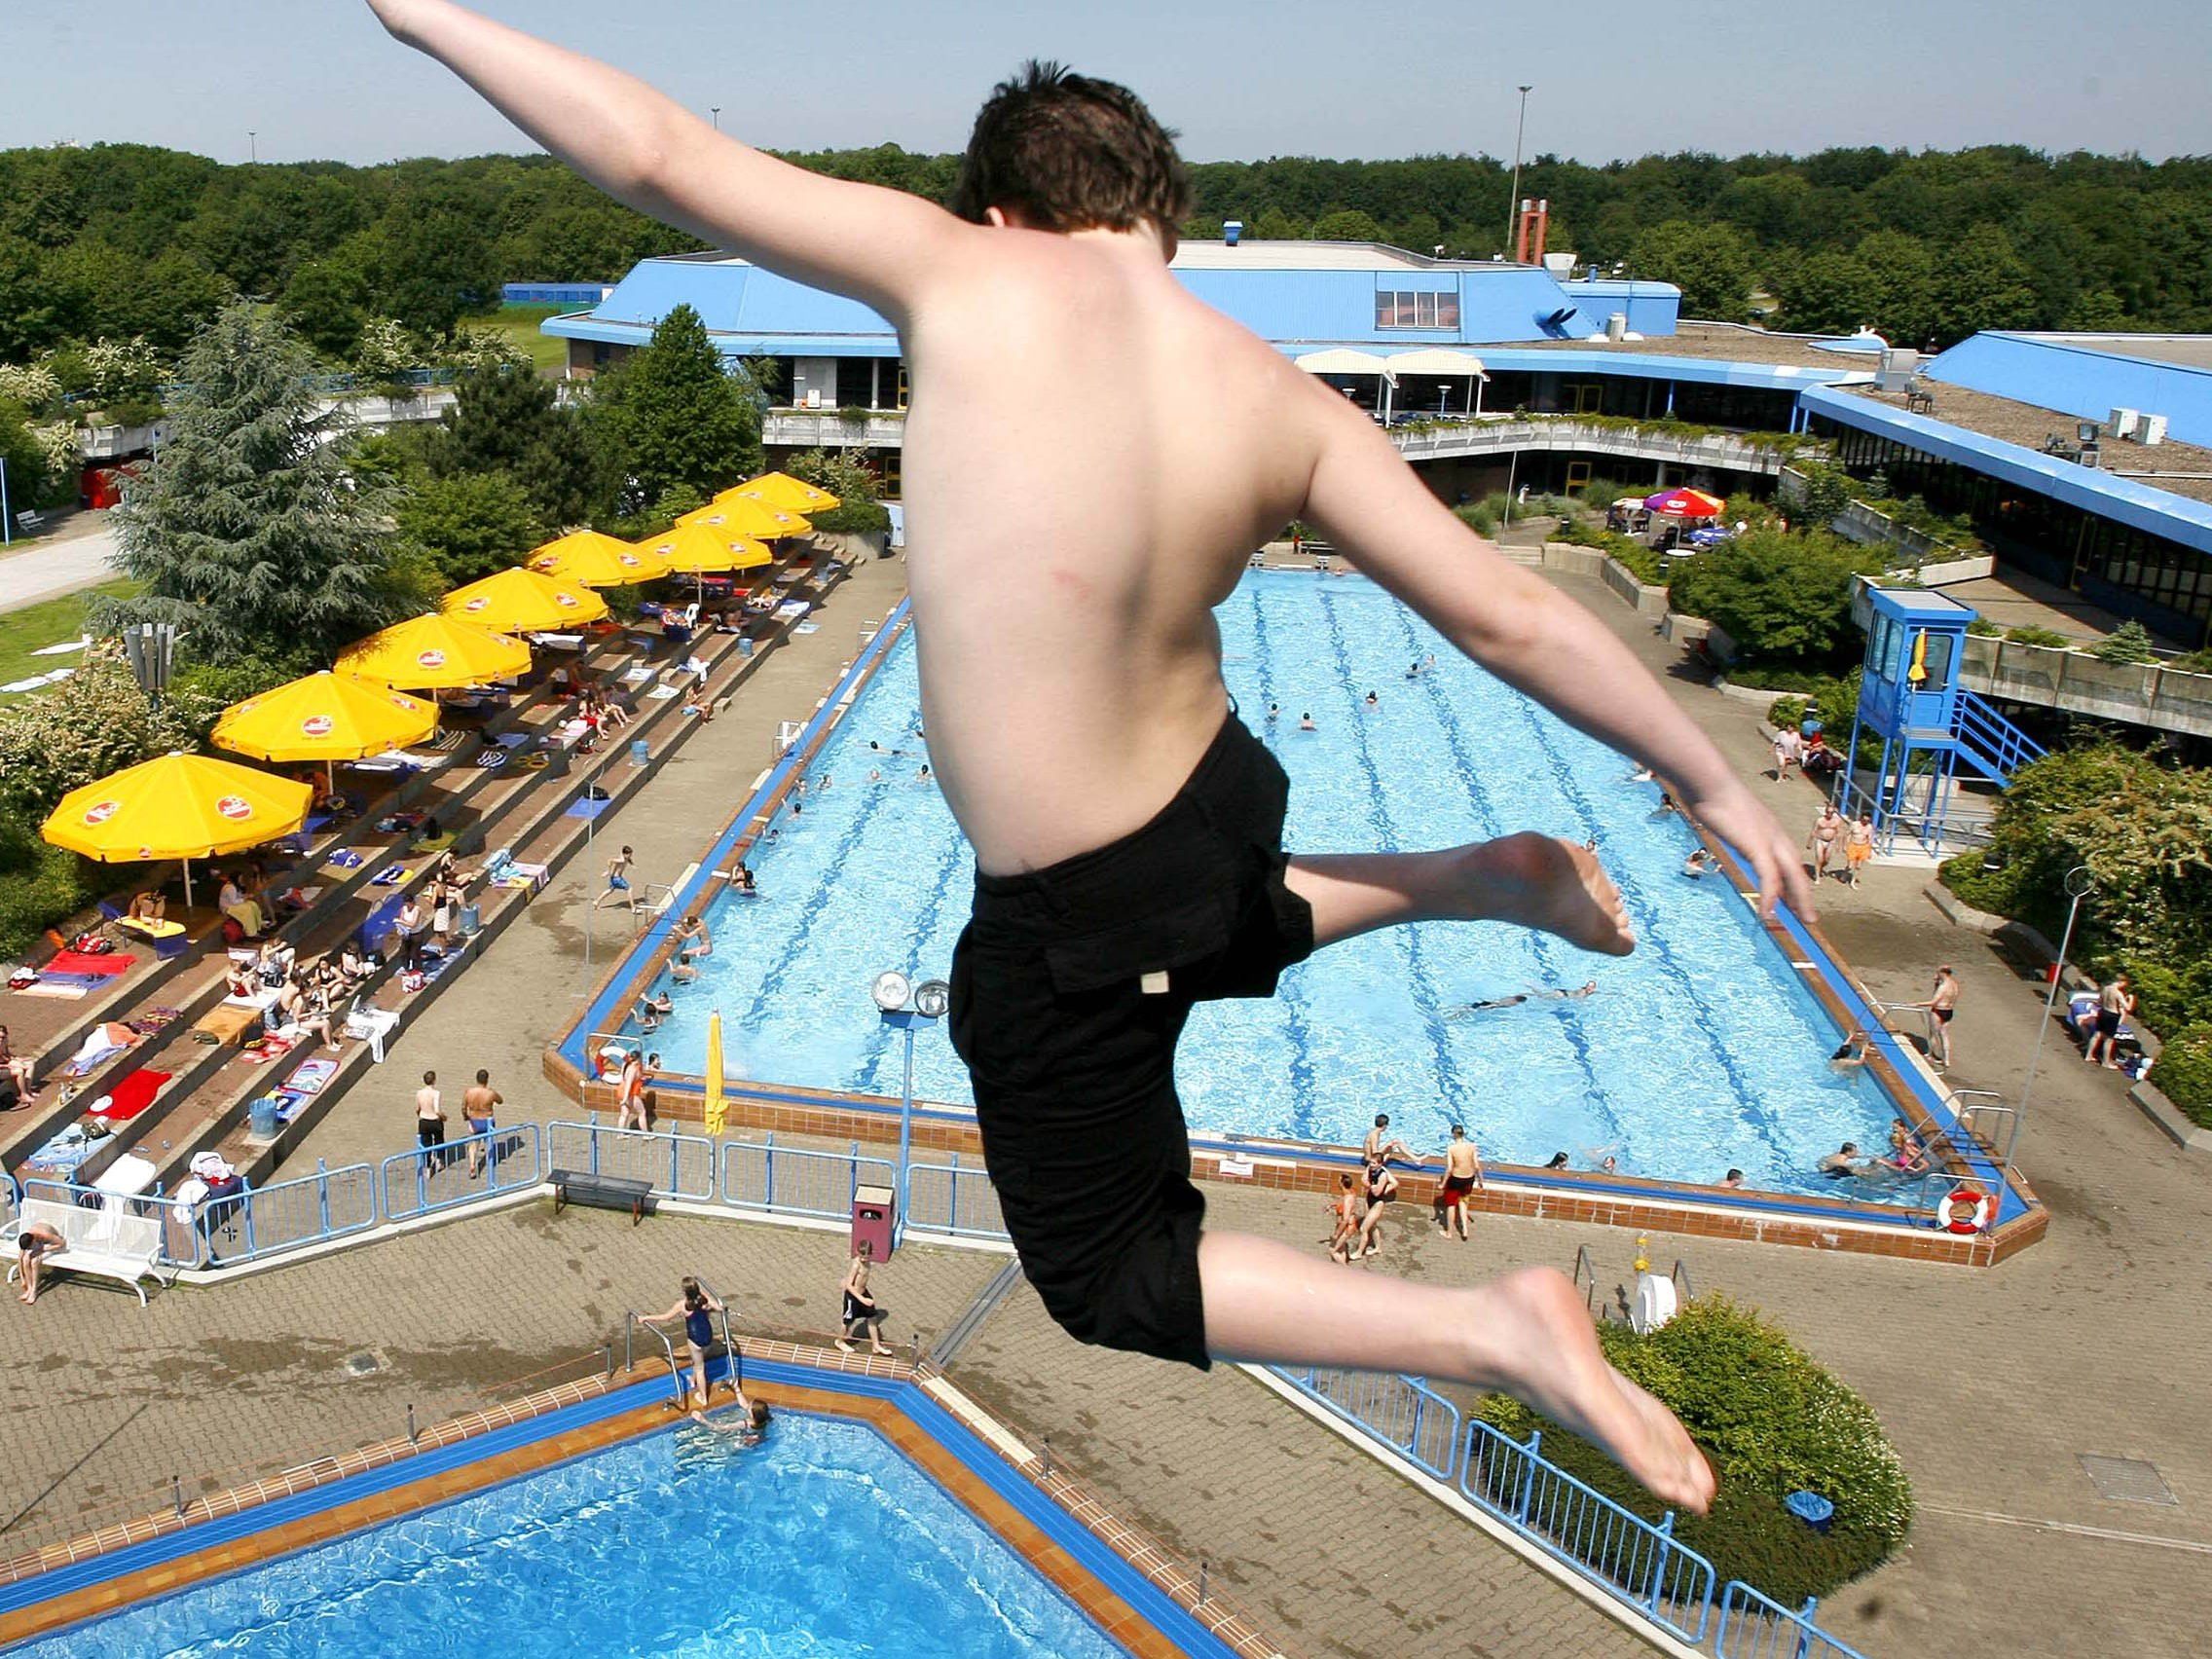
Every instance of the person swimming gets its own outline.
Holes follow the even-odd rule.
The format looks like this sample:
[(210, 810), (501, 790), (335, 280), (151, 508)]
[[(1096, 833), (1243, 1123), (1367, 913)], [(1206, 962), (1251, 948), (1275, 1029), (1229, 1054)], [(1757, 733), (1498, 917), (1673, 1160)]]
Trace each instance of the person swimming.
[(1472, 1014), (1507, 1009), (1533, 1002), (1582, 1000), (1596, 993), (1599, 983), (1594, 979), (1572, 989), (1551, 988), (1533, 990), (1458, 1005), (1447, 1011), (1447, 1017), (1460, 1017)]

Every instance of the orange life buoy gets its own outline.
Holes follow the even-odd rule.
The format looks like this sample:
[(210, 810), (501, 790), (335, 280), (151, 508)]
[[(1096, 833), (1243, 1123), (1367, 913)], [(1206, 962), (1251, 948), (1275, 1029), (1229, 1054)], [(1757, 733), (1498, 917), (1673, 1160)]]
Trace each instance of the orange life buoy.
[(1964, 1235), (1984, 1232), (1994, 1218), (1996, 1203), (1994, 1195), (1963, 1186), (1952, 1190), (1937, 1205), (1936, 1215), (1938, 1224), (1952, 1234)]

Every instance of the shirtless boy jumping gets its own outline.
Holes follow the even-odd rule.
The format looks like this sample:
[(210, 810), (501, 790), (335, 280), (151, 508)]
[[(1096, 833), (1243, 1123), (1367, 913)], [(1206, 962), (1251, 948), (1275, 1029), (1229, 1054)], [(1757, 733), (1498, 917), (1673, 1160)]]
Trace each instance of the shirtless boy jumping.
[(977, 121), (950, 212), (913, 196), (805, 172), (723, 135), (634, 79), (436, 0), (369, 0), (392, 34), (445, 62), (533, 137), (622, 201), (792, 278), (862, 300), (896, 325), (915, 387), (903, 456), (912, 600), (926, 716), (942, 789), (977, 858), (975, 912), (953, 962), (952, 1039), (971, 1070), (989, 1168), (1028, 1275), (1056, 1320), (1082, 1340), (1207, 1366), (1209, 1356), (1424, 1372), (1507, 1389), (1599, 1443), (1667, 1500), (1703, 1510), (1714, 1479), (1678, 1422), (1603, 1362), (1586, 1310), (1559, 1273), (1529, 1270), (1469, 1290), (1346, 1275), (1283, 1244), (1202, 1228), (1171, 1062), (1181, 1027), (1199, 1000), (1272, 994), (1280, 970), (1321, 946), (1382, 926), (1426, 919), (1505, 920), (1615, 955), (1634, 947), (1619, 894), (1581, 847), (1530, 833), (1426, 854), (1285, 857), (1285, 773), (1230, 711), (1212, 608), (1229, 596), (1253, 549), (1294, 518), (1312, 524), (1484, 667), (1650, 768), (1755, 868), (1767, 900), (1806, 897), (1792, 843), (1608, 629), (1533, 575), (1505, 562), (1440, 504), (1362, 412), (1188, 293), (1167, 271), (1190, 192), (1169, 135), (1124, 88), (1036, 65), (996, 90)]

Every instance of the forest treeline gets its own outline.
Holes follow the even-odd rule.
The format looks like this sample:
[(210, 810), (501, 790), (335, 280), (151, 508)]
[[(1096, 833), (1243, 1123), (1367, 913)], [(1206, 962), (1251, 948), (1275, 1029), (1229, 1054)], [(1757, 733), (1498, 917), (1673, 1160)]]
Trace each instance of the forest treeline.
[[(1838, 148), (1803, 157), (1667, 155), (1598, 166), (1543, 155), (1523, 168), (1522, 194), (1550, 200), (1552, 249), (1682, 286), (1685, 313), (1818, 331), (1870, 324), (1900, 343), (1943, 345), (1982, 327), (2212, 330), (2212, 158), (2061, 157), (2002, 145), (1950, 153)], [(343, 358), (367, 321), (392, 316), (432, 334), (495, 304), (505, 279), (612, 280), (641, 257), (698, 245), (614, 203), (548, 158), (499, 156), (358, 167), (330, 163), (234, 165), (138, 144), (0, 151), (0, 362), (24, 362), (64, 343), (139, 337), (173, 351), (233, 293), (272, 299), (323, 353)], [(1186, 234), (1211, 237), (1233, 216), (1255, 238), (1372, 239), (1478, 258), (1499, 252), (1506, 231), (1507, 171), (1496, 160), (1458, 156), (1373, 162), (1290, 158), (1193, 166), (1197, 206)], [(944, 198), (956, 161), (888, 146), (793, 156), (806, 166)]]

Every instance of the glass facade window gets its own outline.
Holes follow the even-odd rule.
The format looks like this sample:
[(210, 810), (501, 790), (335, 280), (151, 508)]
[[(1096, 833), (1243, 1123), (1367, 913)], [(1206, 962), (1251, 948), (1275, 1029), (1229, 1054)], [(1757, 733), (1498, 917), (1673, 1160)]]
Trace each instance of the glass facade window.
[(1378, 290), (1376, 297), (1376, 325), (1378, 329), (1406, 328), (1457, 330), (1460, 322), (1459, 295), (1455, 291), (1419, 292), (1396, 290)]

